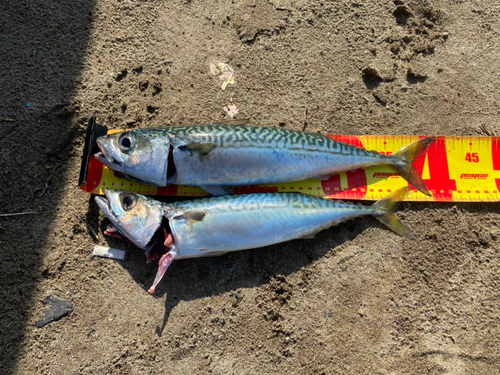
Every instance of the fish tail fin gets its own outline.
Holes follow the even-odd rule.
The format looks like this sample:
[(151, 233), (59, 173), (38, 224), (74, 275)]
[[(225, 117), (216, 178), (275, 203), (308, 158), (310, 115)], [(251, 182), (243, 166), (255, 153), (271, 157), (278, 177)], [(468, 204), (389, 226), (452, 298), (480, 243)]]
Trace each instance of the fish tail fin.
[(394, 207), (398, 204), (398, 202), (404, 198), (408, 191), (408, 187), (403, 187), (391, 193), (374, 204), (373, 207), (377, 210), (373, 215), (376, 219), (394, 231), (402, 236), (411, 239), (415, 239), (411, 233), (397, 218), (392, 211)]
[(393, 165), (409, 183), (422, 193), (428, 196), (432, 196), (421, 176), (413, 164), (427, 149), (431, 143), (435, 142), (436, 137), (426, 137), (403, 148), (393, 155), (399, 159), (399, 161)]

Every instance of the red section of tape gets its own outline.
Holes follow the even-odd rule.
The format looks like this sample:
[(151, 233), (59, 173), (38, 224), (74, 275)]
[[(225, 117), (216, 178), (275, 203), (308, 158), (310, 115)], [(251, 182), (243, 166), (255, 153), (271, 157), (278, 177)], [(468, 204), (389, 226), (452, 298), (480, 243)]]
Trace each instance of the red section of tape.
[[(496, 137), (492, 137), (492, 152), (493, 170), (497, 171), (500, 170), (500, 138)], [(496, 186), (498, 191), (500, 191), (500, 179), (495, 179)]]
[[(362, 199), (366, 194), (367, 177), (365, 171), (360, 169), (360, 170), (346, 172), (347, 180), (347, 190), (342, 190), (341, 181), (341, 175), (334, 175), (327, 180), (321, 182), (323, 191), (328, 192), (328, 196), (332, 198), (343, 199)], [(355, 136), (328, 136), (339, 142), (344, 142), (354, 146), (362, 148), (363, 144), (359, 138)]]
[[(428, 161), (430, 179), (424, 179), (428, 189), (432, 192), (435, 201), (451, 201), (453, 197), (453, 191), (457, 191), (456, 181), (451, 179), (450, 180), (446, 146), (446, 142), (445, 137), (438, 137), (435, 142), (430, 145), (425, 154), (420, 157), (414, 164), (415, 167), (422, 176), (426, 157)], [(420, 137), (421, 139), (426, 137)]]
[(92, 156), (91, 155), (89, 162), (87, 178), (87, 183), (80, 188), (87, 192), (91, 192), (96, 189), (99, 185), (102, 177), (103, 164)]

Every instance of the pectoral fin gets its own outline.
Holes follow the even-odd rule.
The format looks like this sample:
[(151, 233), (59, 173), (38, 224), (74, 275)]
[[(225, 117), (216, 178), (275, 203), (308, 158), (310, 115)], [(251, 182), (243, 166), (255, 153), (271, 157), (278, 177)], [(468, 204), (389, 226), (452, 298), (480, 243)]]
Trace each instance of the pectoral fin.
[(206, 211), (189, 211), (182, 214), (175, 216), (174, 219), (178, 220), (183, 219), (190, 223), (198, 222), (203, 220), (206, 214)]
[(197, 154), (201, 156), (205, 156), (209, 154), (213, 149), (217, 147), (216, 145), (212, 144), (188, 144), (190, 145), (179, 146), (178, 148), (182, 151), (186, 152), (188, 155), (192, 156), (193, 154)]

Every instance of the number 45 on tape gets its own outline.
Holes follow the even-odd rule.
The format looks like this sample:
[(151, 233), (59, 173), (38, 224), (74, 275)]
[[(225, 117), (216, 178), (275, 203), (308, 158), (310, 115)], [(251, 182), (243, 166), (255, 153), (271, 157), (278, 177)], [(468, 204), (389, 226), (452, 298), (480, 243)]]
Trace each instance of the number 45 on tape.
[[(450, 137), (440, 136), (414, 164), (416, 168), (421, 174), (428, 188), (432, 193), (434, 197), (428, 197), (412, 188), (406, 200), (413, 201), (464, 201), (473, 202), (500, 201), (500, 138), (492, 137)], [(389, 166), (373, 167), (335, 176), (322, 183), (322, 189), (326, 195), (332, 198), (376, 200), (397, 188), (408, 184)], [(425, 137), (411, 136), (360, 136), (356, 137), (332, 136), (332, 138), (386, 154), (391, 155), (406, 145)]]

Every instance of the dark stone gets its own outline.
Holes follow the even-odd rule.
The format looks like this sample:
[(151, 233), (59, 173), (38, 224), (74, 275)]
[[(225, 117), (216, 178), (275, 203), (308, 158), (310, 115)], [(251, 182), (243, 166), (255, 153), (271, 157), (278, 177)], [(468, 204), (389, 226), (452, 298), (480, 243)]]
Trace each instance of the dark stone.
[(62, 300), (54, 296), (50, 296), (45, 302), (44, 307), (50, 307), (50, 309), (45, 312), (45, 317), (38, 321), (35, 325), (36, 327), (40, 328), (54, 321), (56, 321), (67, 315), (73, 311), (73, 307), (71, 303), (67, 301)]

